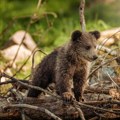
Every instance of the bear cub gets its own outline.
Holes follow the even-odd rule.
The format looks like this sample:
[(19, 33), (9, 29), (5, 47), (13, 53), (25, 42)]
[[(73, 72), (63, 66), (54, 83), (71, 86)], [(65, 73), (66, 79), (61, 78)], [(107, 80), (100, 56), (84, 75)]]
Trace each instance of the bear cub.
[[(62, 96), (65, 101), (69, 101), (73, 99), (74, 98), (76, 98), (77, 101), (81, 101), (83, 97), (83, 95), (84, 89), (86, 85), (87, 79), (89, 72), (90, 63), (98, 58), (96, 48), (96, 44), (97, 40), (100, 36), (100, 32), (96, 31), (88, 32), (82, 32), (78, 30), (77, 30), (72, 33), (72, 34), (69, 42), (66, 44), (56, 49), (51, 53), (45, 57), (44, 58), (35, 68), (33, 71), (31, 78), (32, 82), (32, 85), (39, 86), (45, 89), (50, 83), (55, 82), (56, 86), (56, 90), (58, 94)], [(36, 97), (42, 92), (34, 89), (29, 89), (27, 97)], [(72, 86), (71, 84), (71, 80), (73, 84)], [(73, 85), (73, 89), (72, 87)]]

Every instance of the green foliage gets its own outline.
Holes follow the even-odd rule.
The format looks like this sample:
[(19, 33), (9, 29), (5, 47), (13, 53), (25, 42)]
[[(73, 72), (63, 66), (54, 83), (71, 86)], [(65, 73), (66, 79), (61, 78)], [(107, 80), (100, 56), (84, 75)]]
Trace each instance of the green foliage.
[[(29, 31), (39, 46), (42, 47), (48, 46), (49, 47), (55, 47), (60, 45), (64, 43), (68, 40), (70, 35), (72, 31), (76, 29), (80, 29), (79, 20), (79, 14), (78, 10), (79, 4), (79, 0), (51, 0), (43, 0), (42, 4), (39, 11), (37, 11), (40, 18), (40, 20), (31, 25)], [(2, 46), (14, 32), (23, 29), (25, 30), (29, 22), (30, 18), (30, 16), (34, 14), (35, 11), (36, 13), (36, 8), (38, 0), (31, 1), (27, 0), (1, 0), (0, 7), (1, 11), (0, 12), (0, 23), (1, 24), (0, 28), (0, 32), (4, 31), (4, 30), (7, 26), (9, 24), (12, 26), (8, 27), (7, 31), (0, 36), (1, 42), (0, 41), (0, 46)], [(102, 3), (100, 4), (93, 3), (87, 0), (86, 0), (86, 4), (85, 15), (87, 26), (87, 30), (94, 30), (92, 29), (104, 30), (109, 28), (113, 26), (115, 26), (114, 19), (113, 20), (109, 19), (111, 14), (109, 11), (111, 10), (109, 6)], [(42, 14), (48, 13), (47, 18)], [(15, 19), (13, 23), (12, 20)], [(113, 12), (112, 11), (112, 16), (113, 16)], [(115, 25), (117, 26), (119, 23)], [(51, 26), (51, 27), (48, 26), (52, 25)]]

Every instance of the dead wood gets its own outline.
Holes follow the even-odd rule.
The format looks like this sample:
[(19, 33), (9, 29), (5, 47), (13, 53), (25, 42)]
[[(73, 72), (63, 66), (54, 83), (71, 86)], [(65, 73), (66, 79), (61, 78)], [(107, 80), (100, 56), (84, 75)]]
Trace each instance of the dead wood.
[(107, 61), (103, 63), (98, 66), (96, 67), (98, 68), (96, 68), (89, 74), (88, 78), (90, 78), (93, 74), (94, 72), (95, 74), (95, 70), (96, 71), (105, 65), (119, 58), (120, 56), (116, 56), (118, 57), (112, 57), (114, 58), (110, 59)]
[[(62, 100), (61, 101), (55, 98), (48, 96), (50, 97), (46, 96), (44, 98), (38, 99), (30, 98), (26, 98), (24, 99), (22, 104), (17, 103), (13, 103), (11, 104), (6, 101), (4, 101), (4, 105), (0, 104), (0, 108), (6, 108), (4, 109), (0, 109), (0, 118), (1, 120), (6, 118), (6, 119), (7, 120), (7, 118), (13, 118), (11, 119), (16, 118), (20, 118), (20, 108), (24, 109), (24, 113), (34, 120), (35, 119), (39, 120), (44, 119), (49, 119), (53, 118), (51, 116), (46, 114), (46, 111), (50, 111), (51, 113), (55, 113), (53, 114), (60, 117), (58, 118), (65, 119), (73, 119), (78, 118), (79, 114), (78, 112), (72, 105), (64, 106)], [(86, 112), (89, 113), (90, 113), (90, 112)], [(91, 114), (93, 117), (92, 113)], [(87, 110), (89, 111), (89, 109)], [(14, 114), (15, 113), (17, 114)]]
[[(86, 118), (87, 119), (92, 118), (90, 117), (95, 117), (96, 115), (96, 112), (99, 113), (98, 117), (101, 114), (110, 113), (112, 113), (116, 115), (117, 118), (120, 113), (120, 102), (118, 101), (100, 101), (82, 102), (78, 102), (74, 100), (73, 99), (73, 104), (70, 104), (66, 106), (64, 105), (62, 100), (61, 97), (38, 87), (34, 86), (28, 84), (18, 80), (5, 74), (6, 73), (3, 73), (0, 75), (8, 78), (12, 80), (29, 88), (30, 87), (40, 90), (51, 95), (47, 96), (49, 95), (42, 96), (38, 99), (39, 98), (26, 98), (21, 96), (19, 92), (20, 91), (13, 92), (16, 96), (15, 100), (12, 96), (12, 99), (11, 97), (7, 99), (1, 99), (0, 104), (0, 112), (1, 116), (0, 118), (1, 120), (7, 118), (5, 119), (9, 118), (16, 119), (14, 118), (20, 119), (21, 117), (21, 111), (24, 111), (24, 114), (31, 118), (32, 120), (37, 119), (37, 120), (42, 119), (65, 119), (63, 120), (70, 119), (75, 119), (82, 118), (83, 120)], [(115, 104), (117, 107), (117, 109), (112, 108)], [(16, 116), (13, 115), (15, 114)], [(85, 115), (85, 118), (84, 117)]]
[[(53, 97), (49, 96), (42, 96), (40, 99), (36, 98), (24, 98), (22, 102), (23, 103), (19, 103), (19, 101), (15, 102), (11, 102), (11, 103), (4, 99), (3, 101), (1, 98), (0, 103), (0, 119), (2, 120), (2, 119), (15, 118), (20, 119), (21, 115), (20, 114), (20, 109), (22, 108), (24, 111), (25, 115), (30, 116), (31, 119), (33, 120), (38, 119), (36, 120), (47, 119), (52, 119), (52, 116), (51, 116), (45, 113), (49, 111), (51, 112), (49, 113), (54, 113), (55, 116), (60, 116), (58, 117), (65, 120), (68, 119), (75, 119), (79, 118), (79, 113), (74, 106), (70, 105), (66, 106), (64, 106), (62, 100), (59, 100)], [(95, 110), (92, 110), (92, 109), (81, 106), (81, 108), (83, 112), (86, 119), (88, 119), (92, 117), (95, 117), (96, 115), (95, 111), (97, 112), (99, 111)], [(88, 104), (91, 104), (95, 106), (104, 105), (111, 104), (109, 103), (115, 104), (119, 103), (120, 105), (120, 102), (116, 101), (103, 101), (99, 102), (97, 101), (96, 103), (92, 101), (91, 103), (89, 102), (85, 102)], [(98, 113), (100, 113), (100, 114), (104, 113), (105, 115), (106, 111), (105, 114), (103, 111)], [(116, 115), (117, 117), (119, 116), (117, 115)], [(115, 116), (114, 117), (115, 119)]]

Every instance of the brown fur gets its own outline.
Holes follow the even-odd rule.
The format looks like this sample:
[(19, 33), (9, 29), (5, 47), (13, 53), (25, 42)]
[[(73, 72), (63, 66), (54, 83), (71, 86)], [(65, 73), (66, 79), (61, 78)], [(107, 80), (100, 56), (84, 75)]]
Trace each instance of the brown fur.
[[(89, 71), (89, 63), (97, 58), (96, 48), (95, 50), (96, 44), (96, 38), (97, 40), (100, 36), (100, 33), (97, 31), (86, 33), (82, 33), (79, 31), (74, 31), (72, 34), (70, 42), (63, 46), (62, 46), (55, 50), (50, 54), (45, 57), (40, 64), (38, 64), (33, 73), (31, 78), (32, 80), (32, 84), (38, 86), (43, 87), (41, 88), (46, 88), (50, 83), (54, 82), (56, 83), (56, 87), (57, 93), (61, 95), (65, 100), (71, 100), (75, 95), (76, 100), (80, 101), (83, 95), (83, 94)], [(40, 93), (41, 92), (33, 89), (30, 89), (28, 93), (28, 96), (31, 97), (37, 97)], [(73, 87), (74, 85), (73, 92), (72, 91), (72, 90), (71, 81), (73, 81)]]

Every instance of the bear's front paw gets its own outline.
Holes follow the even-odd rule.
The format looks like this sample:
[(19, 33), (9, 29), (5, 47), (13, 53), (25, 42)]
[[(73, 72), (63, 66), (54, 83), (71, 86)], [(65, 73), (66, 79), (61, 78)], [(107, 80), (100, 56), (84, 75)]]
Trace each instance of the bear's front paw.
[(68, 103), (71, 102), (72, 102), (72, 101), (74, 97), (72, 93), (68, 92), (64, 92), (62, 95), (64, 101)]

